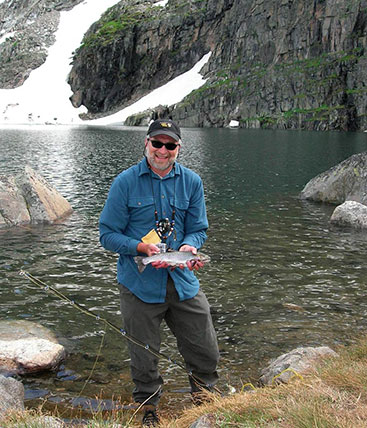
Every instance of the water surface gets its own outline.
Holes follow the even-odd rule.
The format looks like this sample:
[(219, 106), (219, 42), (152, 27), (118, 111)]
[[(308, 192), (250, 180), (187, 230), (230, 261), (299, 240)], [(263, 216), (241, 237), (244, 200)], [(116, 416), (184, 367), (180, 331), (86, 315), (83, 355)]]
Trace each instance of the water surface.
[[(329, 227), (329, 219), (334, 207), (302, 201), (298, 197), (300, 191), (311, 178), (355, 153), (367, 150), (367, 136), (361, 133), (204, 129), (184, 129), (180, 162), (201, 174), (204, 183), (210, 227), (204, 251), (212, 256), (212, 262), (199, 273), (201, 284), (211, 304), (222, 357), (220, 365), (220, 387), (225, 391), (228, 384), (240, 389), (242, 383), (257, 379), (260, 369), (271, 359), (298, 346), (309, 346), (348, 344), (367, 327), (367, 287), (366, 278), (367, 234)], [(29, 405), (35, 405), (41, 396), (51, 408), (55, 403), (70, 408), (85, 403), (86, 398), (104, 397), (107, 408), (117, 396), (128, 402), (132, 386), (129, 377), (129, 364), (126, 341), (110, 330), (104, 336), (104, 326), (41, 290), (27, 287), (32, 285), (18, 274), (23, 269), (114, 323), (120, 325), (119, 301), (115, 278), (116, 256), (101, 248), (98, 241), (98, 218), (113, 178), (122, 170), (141, 159), (145, 130), (140, 128), (32, 127), (20, 129), (0, 129), (0, 174), (18, 173), (26, 163), (37, 170), (68, 199), (75, 213), (60, 224), (17, 228), (0, 232), (0, 264), (1, 268), (0, 315), (2, 319), (23, 319), (38, 322), (54, 331), (70, 353), (59, 372), (23, 377)], [(186, 374), (163, 361), (161, 367), (167, 393), (163, 402), (167, 407), (188, 402)], [(178, 359), (174, 339), (164, 325), (162, 351)], [(94, 364), (103, 337), (104, 341), (99, 362), (81, 398), (77, 398)], [(298, 305), (300, 310), (290, 310), (288, 304)]]

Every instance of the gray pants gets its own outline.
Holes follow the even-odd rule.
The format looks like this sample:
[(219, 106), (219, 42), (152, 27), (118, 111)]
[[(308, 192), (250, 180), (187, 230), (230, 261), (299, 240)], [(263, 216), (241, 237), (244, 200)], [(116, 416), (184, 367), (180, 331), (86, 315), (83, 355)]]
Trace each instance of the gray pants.
[[(183, 357), (188, 371), (201, 380), (206, 385), (214, 385), (218, 379), (216, 369), (219, 359), (219, 353), (216, 334), (213, 326), (208, 302), (204, 293), (200, 289), (196, 297), (180, 302), (173, 281), (169, 275), (167, 286), (166, 299), (164, 303), (144, 303), (120, 283), (120, 301), (125, 330), (140, 341), (159, 351), (161, 342), (160, 333), (160, 325), (163, 318), (176, 338), (179, 351)], [(131, 361), (131, 373), (135, 388), (133, 392), (134, 401), (142, 403), (150, 397), (147, 404), (157, 405), (161, 394), (161, 387), (163, 380), (158, 370), (158, 358), (146, 350), (128, 341)], [(201, 387), (189, 376), (192, 392), (200, 391)], [(157, 391), (155, 395), (151, 397)]]

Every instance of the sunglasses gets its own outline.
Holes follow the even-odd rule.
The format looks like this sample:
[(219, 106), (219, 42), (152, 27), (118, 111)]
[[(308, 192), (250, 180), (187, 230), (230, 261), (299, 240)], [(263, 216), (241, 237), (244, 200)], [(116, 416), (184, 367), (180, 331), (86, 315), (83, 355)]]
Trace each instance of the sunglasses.
[(172, 151), (176, 149), (176, 148), (180, 145), (172, 142), (164, 143), (163, 143), (159, 141), (150, 139), (150, 141), (153, 147), (157, 149), (159, 149), (163, 147), (164, 145), (167, 150)]

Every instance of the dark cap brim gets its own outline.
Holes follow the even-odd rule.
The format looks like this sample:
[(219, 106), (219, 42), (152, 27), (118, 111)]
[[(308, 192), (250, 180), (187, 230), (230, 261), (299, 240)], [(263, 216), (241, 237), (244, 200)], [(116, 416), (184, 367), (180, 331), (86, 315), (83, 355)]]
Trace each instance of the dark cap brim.
[(161, 134), (167, 135), (175, 139), (175, 141), (179, 141), (180, 139), (180, 137), (176, 134), (173, 132), (166, 130), (155, 130), (157, 131), (153, 131), (148, 135), (150, 136), (163, 135)]

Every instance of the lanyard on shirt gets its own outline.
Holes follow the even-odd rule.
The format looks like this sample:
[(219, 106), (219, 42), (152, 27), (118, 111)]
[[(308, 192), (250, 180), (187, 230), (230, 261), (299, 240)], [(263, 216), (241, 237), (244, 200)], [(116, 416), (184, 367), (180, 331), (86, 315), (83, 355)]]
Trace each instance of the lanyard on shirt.
[(175, 218), (175, 205), (176, 187), (176, 183), (175, 164), (173, 165), (174, 179), (173, 205), (172, 210), (172, 217), (171, 221), (167, 218), (159, 219), (158, 214), (155, 197), (151, 167), (148, 162), (150, 172), (150, 176), (151, 186), (154, 204), (155, 228), (156, 231), (163, 243), (166, 242), (167, 238), (174, 232), (173, 237), (176, 242)]

